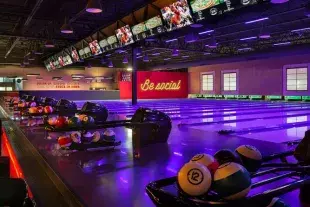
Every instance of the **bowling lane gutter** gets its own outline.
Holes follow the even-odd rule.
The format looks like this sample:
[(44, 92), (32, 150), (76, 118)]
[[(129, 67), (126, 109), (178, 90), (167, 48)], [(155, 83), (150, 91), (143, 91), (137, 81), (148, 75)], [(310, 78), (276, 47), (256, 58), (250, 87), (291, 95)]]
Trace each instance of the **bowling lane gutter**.
[[(271, 107), (267, 107), (269, 108), (264, 107), (248, 107), (245, 109), (238, 107), (240, 108), (230, 109), (232, 108), (226, 109), (206, 109), (200, 110), (196, 108), (197, 109), (186, 110), (186, 112), (175, 112), (176, 110), (172, 110), (171, 112), (167, 110), (162, 110), (162, 112), (164, 112), (169, 115), (180, 114), (192, 114), (212, 112), (225, 112), (234, 111), (242, 109), (243, 111), (256, 110), (264, 109), (266, 108), (266, 110), (278, 109), (285, 108), (297, 108), (297, 106), (293, 107), (289, 106), (273, 106)], [(133, 114), (129, 114), (128, 113), (133, 113), (136, 111), (129, 111), (125, 112), (122, 113), (127, 114), (129, 115), (126, 116), (129, 118), (133, 116)], [(178, 109), (178, 110), (182, 110), (183, 109)], [(122, 114), (120, 111), (119, 114)], [(110, 113), (113, 114), (115, 113)]]
[[(163, 111), (167, 112), (168, 111), (174, 111), (184, 109), (190, 110), (197, 111), (197, 109), (208, 110), (216, 109), (229, 110), (240, 109), (244, 107), (239, 105), (238, 106), (230, 107), (221, 107), (217, 106), (207, 107), (202, 107), (192, 106), (195, 108), (192, 108), (188, 109), (183, 107), (175, 108), (170, 108), (172, 107), (167, 108), (168, 106), (161, 111)], [(247, 107), (252, 109), (255, 108), (266, 108), (264, 107), (273, 108), (281, 108), (295, 107), (299, 106), (300, 107), (304, 107), (299, 105), (301, 104), (292, 105), (286, 106), (288, 105), (275, 105), (271, 104), (269, 105), (259, 105), (247, 106)], [(110, 113), (113, 114), (129, 113), (133, 112), (134, 114), (135, 110), (136, 109), (122, 110), (115, 110), (110, 109), (107, 107)], [(153, 108), (149, 107), (149, 108), (159, 110), (157, 109), (162, 109), (160, 108), (155, 107)], [(242, 109), (245, 110), (251, 110), (249, 109)], [(309, 106), (310, 108), (310, 105)], [(228, 109), (225, 109), (226, 108)]]
[(287, 124), (282, 124), (274, 126), (266, 127), (254, 127), (243, 130), (235, 131), (231, 133), (228, 134), (230, 135), (241, 135), (251, 133), (255, 133), (271, 131), (286, 129), (297, 127), (308, 126), (310, 126), (310, 121), (304, 121), (302, 122), (298, 122)]
[(180, 117), (173, 117), (170, 119), (175, 120), (192, 119), (197, 118), (204, 118), (219, 117), (223, 117), (239, 115), (249, 115), (253, 114), (270, 113), (280, 112), (293, 111), (301, 111), (309, 108), (308, 106), (307, 108), (293, 109), (288, 109), (272, 111), (263, 111), (248, 113), (235, 113), (225, 114), (213, 115), (197, 116)]
[(196, 126), (209, 125), (215, 124), (230, 123), (244, 122), (248, 121), (261, 120), (274, 119), (278, 118), (291, 117), (296, 117), (301, 116), (310, 115), (310, 113), (304, 113), (302, 114), (283, 115), (273, 116), (268, 117), (256, 118), (247, 118), (243, 119), (229, 120), (220, 121), (212, 122), (201, 122), (186, 124), (179, 124), (179, 126), (184, 127)]

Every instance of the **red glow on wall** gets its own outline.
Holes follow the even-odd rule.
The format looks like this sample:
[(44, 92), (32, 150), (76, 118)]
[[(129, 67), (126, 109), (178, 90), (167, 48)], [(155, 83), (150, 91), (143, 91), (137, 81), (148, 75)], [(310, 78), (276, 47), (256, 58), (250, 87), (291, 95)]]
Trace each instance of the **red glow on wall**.
[[(4, 156), (8, 156), (10, 159), (10, 177), (15, 178), (20, 178), (25, 179), (24, 175), (16, 157), (16, 156), (9, 141), (6, 133), (4, 129), (1, 130), (3, 131), (2, 138), (2, 155)], [(28, 185), (28, 194), (30, 198), (33, 198), (33, 195), (30, 190)]]
[[(171, 98), (186, 98), (188, 95), (188, 74), (184, 72), (147, 72), (143, 71), (137, 73), (137, 89), (138, 95), (137, 93), (139, 99), (150, 99)], [(126, 81), (120, 81), (119, 84), (120, 91), (120, 95), (121, 99), (127, 99), (131, 98), (132, 88), (132, 82)]]

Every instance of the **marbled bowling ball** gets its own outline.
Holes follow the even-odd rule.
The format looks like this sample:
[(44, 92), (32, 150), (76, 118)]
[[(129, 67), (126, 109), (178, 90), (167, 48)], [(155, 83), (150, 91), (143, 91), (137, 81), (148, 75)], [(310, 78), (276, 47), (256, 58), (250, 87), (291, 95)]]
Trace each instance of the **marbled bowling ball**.
[(182, 167), (178, 173), (177, 180), (179, 186), (182, 191), (186, 194), (190, 196), (200, 196), (206, 194), (210, 188), (212, 181), (212, 177), (210, 172), (207, 167), (199, 163), (194, 162), (191, 162), (187, 163)]
[(260, 167), (262, 163), (262, 156), (259, 150), (253, 146), (247, 145), (241, 145), (243, 146), (239, 146), (236, 150), (237, 155), (238, 154), (242, 161), (244, 167), (250, 172), (256, 172)]
[(226, 163), (233, 162), (237, 163), (242, 164), (242, 162), (240, 158), (237, 153), (234, 152), (228, 149), (224, 149), (220, 150), (214, 154), (214, 158), (218, 161), (219, 165), (225, 164)]
[(218, 193), (219, 196), (228, 200), (233, 200), (240, 199), (246, 197), (249, 192), (251, 188), (251, 179), (250, 174), (244, 167), (239, 164), (232, 162), (228, 163), (226, 163), (220, 166), (217, 170), (214, 175), (213, 184), (213, 190)]

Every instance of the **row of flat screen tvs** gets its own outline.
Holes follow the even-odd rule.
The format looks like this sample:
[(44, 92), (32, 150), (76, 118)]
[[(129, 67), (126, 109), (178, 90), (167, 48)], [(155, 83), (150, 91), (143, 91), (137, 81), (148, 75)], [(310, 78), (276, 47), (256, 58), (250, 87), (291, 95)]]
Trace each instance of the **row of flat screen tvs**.
[(144, 22), (138, 24), (131, 27), (127, 25), (116, 30), (114, 35), (100, 41), (96, 40), (90, 42), (88, 46), (77, 51), (77, 49), (73, 47), (66, 49), (60, 53), (46, 60), (45, 65), (48, 70), (52, 70), (63, 67), (90, 57), (98, 55), (108, 51), (128, 45), (140, 40), (165, 32), (167, 32), (190, 25), (196, 22), (211, 18), (215, 16), (220, 15), (226, 12), (241, 8), (247, 6), (263, 2), (269, 0), (187, 0), (181, 0), (161, 9), (161, 15), (156, 16)]

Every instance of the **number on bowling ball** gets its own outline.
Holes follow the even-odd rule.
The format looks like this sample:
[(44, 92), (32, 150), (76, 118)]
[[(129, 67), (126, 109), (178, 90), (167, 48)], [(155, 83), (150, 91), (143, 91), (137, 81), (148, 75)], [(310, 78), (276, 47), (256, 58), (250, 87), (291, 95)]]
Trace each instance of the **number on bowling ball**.
[(189, 183), (193, 184), (194, 185), (198, 185), (203, 182), (204, 178), (203, 174), (199, 169), (195, 168), (193, 169), (192, 169), (188, 172), (187, 176)]
[(199, 154), (195, 155), (192, 159), (192, 161), (197, 161), (203, 158), (205, 156), (202, 154)]

